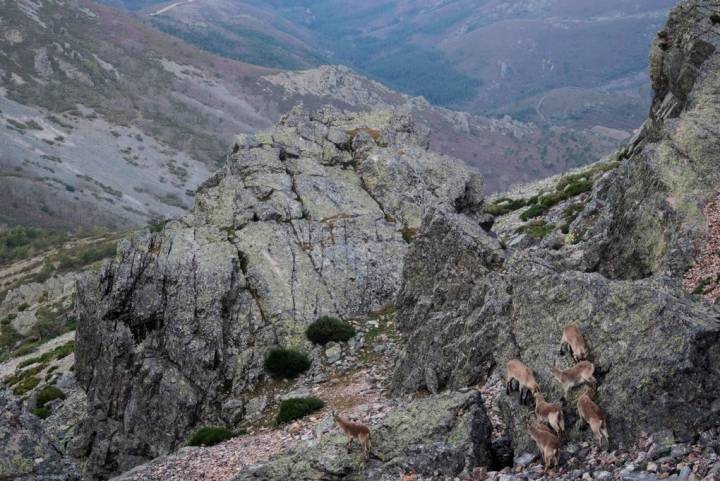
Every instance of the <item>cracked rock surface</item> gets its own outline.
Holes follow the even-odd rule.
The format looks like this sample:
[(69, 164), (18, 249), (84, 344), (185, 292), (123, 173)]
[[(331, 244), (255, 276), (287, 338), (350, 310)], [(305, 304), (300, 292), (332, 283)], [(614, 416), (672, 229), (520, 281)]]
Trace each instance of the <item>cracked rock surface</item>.
[[(480, 178), (456, 160), (429, 152), (429, 131), (417, 127), (409, 116), (392, 110), (353, 114), (326, 108), (310, 115), (298, 109), (286, 116), (272, 132), (238, 137), (224, 167), (200, 187), (192, 214), (166, 224), (160, 233), (142, 232), (120, 243), (115, 259), (79, 282), (77, 300), (78, 330), (76, 352), (78, 381), (88, 390), (89, 415), (74, 454), (89, 457), (88, 468), (94, 476), (104, 477), (178, 448), (197, 425), (239, 423), (254, 388), (266, 378), (261, 365), (269, 348), (278, 344), (307, 349), (304, 328), (323, 314), (349, 319), (391, 304), (400, 286), (403, 258), (426, 210), (474, 212), (482, 203)], [(232, 419), (224, 419), (222, 405), (234, 398)]]

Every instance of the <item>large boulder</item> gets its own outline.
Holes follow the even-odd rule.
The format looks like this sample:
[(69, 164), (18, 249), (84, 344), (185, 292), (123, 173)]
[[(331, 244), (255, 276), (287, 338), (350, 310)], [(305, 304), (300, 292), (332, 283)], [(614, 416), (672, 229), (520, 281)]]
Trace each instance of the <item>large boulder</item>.
[[(200, 188), (192, 214), (167, 224), (158, 232), (143, 231), (120, 243), (114, 260), (78, 284), (77, 376), (88, 392), (90, 416), (84, 428), (89, 469), (100, 478), (176, 449), (198, 424), (230, 424), (241, 422), (255, 387), (266, 379), (261, 366), (268, 349), (279, 344), (307, 349), (304, 327), (324, 314), (350, 319), (391, 304), (399, 288), (404, 255), (426, 209), (476, 211), (482, 204), (477, 176), (465, 169), (461, 162), (428, 152), (428, 134), (403, 113), (390, 111), (353, 114), (326, 109), (310, 115), (298, 110), (284, 118), (275, 130), (261, 134), (238, 136), (225, 166)], [(227, 420), (221, 408), (229, 399), (237, 408)]]
[[(537, 380), (549, 399), (557, 402), (563, 393), (550, 374), (550, 366), (557, 364), (567, 367), (570, 361), (558, 355), (562, 326), (572, 321), (582, 326), (600, 382), (596, 400), (607, 413), (611, 440), (622, 442), (634, 440), (640, 432), (667, 429), (685, 433), (717, 424), (720, 419), (720, 310), (686, 294), (675, 278), (657, 278), (634, 281), (612, 280), (599, 274), (567, 269), (566, 251), (520, 250), (499, 266), (496, 241), (458, 215), (439, 213), (430, 216), (405, 260), (405, 280), (398, 304), (397, 326), (405, 335), (406, 348), (394, 373), (393, 384), (397, 393), (425, 389), (435, 392), (445, 388), (456, 388), (481, 382), (494, 373), (503, 376), (507, 360), (518, 357), (535, 370)], [(500, 403), (509, 434), (518, 450), (530, 447), (524, 424), (533, 412), (518, 403), (516, 394), (507, 399), (502, 393)], [(576, 391), (565, 409), (572, 428)], [(444, 256), (432, 250), (430, 246), (443, 246)]]
[(361, 451), (355, 444), (355, 449), (348, 451), (346, 437), (341, 434), (329, 434), (315, 444), (298, 446), (279, 456), (238, 476), (235, 481), (292, 479), (313, 480), (398, 480), (399, 473), (414, 471), (421, 475), (453, 478), (465, 470), (471, 472), (475, 466), (486, 466), (491, 462), (490, 445), (490, 427), (480, 394), (475, 391), (464, 392), (449, 392), (414, 401), (390, 414), (381, 425), (371, 430), (370, 459), (366, 462)]
[(40, 419), (24, 410), (21, 403), (15, 399), (8, 391), (0, 390), (0, 479), (22, 481), (79, 481), (81, 477), (79, 470), (75, 463), (61, 453), (41, 426)]

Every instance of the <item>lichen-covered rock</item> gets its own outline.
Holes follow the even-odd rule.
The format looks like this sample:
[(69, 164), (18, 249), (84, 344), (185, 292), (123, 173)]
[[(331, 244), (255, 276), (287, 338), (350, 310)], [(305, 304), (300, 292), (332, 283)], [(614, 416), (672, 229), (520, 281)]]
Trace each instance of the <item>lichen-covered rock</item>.
[(160, 233), (141, 232), (120, 243), (116, 257), (97, 274), (86, 277), (78, 285), (77, 377), (88, 391), (90, 414), (84, 428), (90, 470), (97, 476), (107, 476), (179, 447), (195, 425), (243, 421), (247, 413), (256, 416), (251, 390), (265, 379), (261, 364), (270, 346), (283, 345), (310, 350), (304, 335), (305, 326), (325, 314), (349, 319), (390, 304), (399, 290), (403, 257), (426, 209), (472, 211), (483, 202), (478, 192), (480, 181), (458, 161), (428, 152), (428, 130), (417, 128), (406, 114), (390, 111), (349, 114), (327, 108), (311, 115), (297, 110), (285, 117), (274, 131), (237, 138), (225, 167), (200, 187), (193, 212), (181, 220), (169, 222)]
[[(720, 364), (720, 310), (684, 294), (677, 279), (663, 278), (630, 281), (609, 279), (599, 274), (568, 269), (562, 251), (527, 250), (515, 253), (500, 266), (496, 248), (485, 231), (470, 225), (460, 216), (441, 213), (429, 218), (407, 256), (405, 267), (405, 283), (398, 302), (398, 328), (405, 333), (405, 349), (392, 380), (396, 391), (453, 389), (482, 381), (496, 370), (503, 376), (507, 360), (518, 357), (534, 369), (539, 383), (551, 402), (559, 400), (563, 392), (551, 376), (550, 365), (569, 365), (558, 353), (562, 327), (571, 321), (581, 325), (600, 381), (596, 399), (608, 415), (611, 441), (632, 442), (642, 430), (651, 432), (666, 428), (685, 433), (719, 423), (720, 375), (714, 367)], [(506, 399), (504, 393), (500, 403), (507, 428), (517, 450), (532, 447), (525, 431), (525, 422), (533, 416), (532, 411), (517, 402), (517, 393)], [(565, 408), (571, 437), (582, 436), (575, 425), (574, 402), (577, 390)], [(443, 246), (443, 257), (432, 251), (432, 246)]]
[(432, 475), (437, 472), (444, 476), (455, 477), (464, 470), (470, 472), (474, 467), (490, 464), (490, 428), (481, 397), (476, 391), (463, 393), (449, 392), (414, 401), (390, 414), (380, 426), (372, 429), (370, 459), (365, 462), (361, 449), (347, 450), (347, 437), (341, 434), (326, 435), (317, 444), (299, 446), (237, 477), (236, 481), (288, 479), (319, 480), (397, 480), (400, 472), (414, 471), (422, 475)]
[(81, 479), (80, 473), (73, 461), (63, 456), (44, 431), (38, 418), (23, 409), (21, 403), (14, 399), (8, 391), (0, 390), (0, 479), (4, 479), (20, 481), (73, 481)]
[(598, 199), (607, 205), (597, 220), (582, 232), (583, 237), (599, 244), (589, 251), (588, 263), (608, 277), (634, 279), (660, 274), (678, 276), (688, 269), (697, 251), (698, 244), (707, 228), (702, 208), (717, 191), (720, 184), (720, 107), (716, 96), (720, 85), (720, 38), (710, 12), (717, 12), (717, 4), (709, 0), (683, 2), (671, 12), (667, 25), (655, 41), (650, 60), (651, 76), (656, 93), (650, 117), (637, 138), (622, 154), (627, 159), (599, 190)]
[[(565, 244), (554, 238), (527, 245), (518, 241), (499, 251), (492, 241), (494, 235), (505, 235), (509, 225), (503, 218), (518, 216), (500, 212), (490, 234), (470, 224), (463, 216), (440, 213), (429, 216), (406, 257), (403, 286), (398, 302), (398, 325), (405, 337), (405, 351), (394, 373), (393, 386), (399, 392), (425, 388), (433, 391), (473, 384), (494, 373), (504, 376), (505, 362), (516, 356), (533, 368), (542, 389), (553, 402), (562, 394), (549, 372), (552, 365), (569, 363), (558, 354), (562, 327), (571, 321), (579, 324), (585, 336), (599, 382), (596, 401), (607, 414), (611, 442), (628, 443), (644, 432), (668, 429), (684, 435), (720, 424), (720, 387), (720, 309), (683, 290), (681, 281), (709, 230), (702, 206), (716, 197), (720, 183), (720, 103), (716, 94), (720, 85), (720, 37), (712, 32), (712, 1), (688, 1), (675, 8), (653, 51), (651, 72), (657, 92), (651, 117), (636, 140), (616, 157), (622, 164), (592, 179), (593, 187), (578, 203), (582, 209), (570, 224)], [(517, 454), (532, 447), (524, 428), (533, 411), (502, 394), (499, 404)], [(575, 409), (576, 389), (565, 407), (570, 439), (588, 435), (579, 431)], [(561, 204), (538, 212), (537, 225), (551, 225), (568, 206)]]

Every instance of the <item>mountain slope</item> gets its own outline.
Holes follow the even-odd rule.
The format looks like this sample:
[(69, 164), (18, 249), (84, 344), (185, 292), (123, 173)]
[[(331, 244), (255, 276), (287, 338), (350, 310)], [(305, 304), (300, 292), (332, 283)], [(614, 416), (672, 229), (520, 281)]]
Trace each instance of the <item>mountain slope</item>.
[[(230, 2), (226, 0), (207, 2), (173, 2), (167, 11), (156, 6), (144, 11), (154, 25), (211, 51), (242, 60), (263, 60), (260, 53), (278, 47), (290, 58), (290, 52), (311, 64), (321, 61), (346, 64), (403, 92), (424, 96), (433, 103), (481, 114), (511, 114), (517, 119), (580, 127), (602, 126), (625, 129), (634, 128), (645, 117), (650, 98), (646, 68), (646, 49), (665, 18), (672, 0), (581, 2), (554, 0), (526, 2), (487, 0), (480, 2), (468, 0), (433, 1), (383, 0), (357, 3), (344, 0), (290, 0)], [(275, 56), (269, 55), (264, 65), (277, 66)], [(220, 33), (222, 41), (218, 41), (209, 31)], [(265, 34), (263, 43), (254, 40)]]
[(284, 73), (213, 56), (143, 24), (137, 17), (85, 0), (62, 3), (55, 0), (2, 0), (3, 15), (0, 25), (0, 139), (5, 147), (0, 154), (0, 175), (2, 179), (0, 222), (66, 229), (97, 226), (120, 228), (180, 214), (191, 205), (193, 191), (223, 159), (233, 135), (265, 128), (301, 101), (310, 109), (327, 103), (353, 110), (404, 105), (432, 129), (431, 149), (456, 155), (485, 172), (489, 188), (496, 189), (518, 181), (525, 181), (590, 161), (613, 148), (618, 139), (613, 132), (577, 132), (569, 129), (545, 130), (532, 125), (472, 116), (440, 109), (398, 93), (341, 68), (327, 67), (299, 73)]

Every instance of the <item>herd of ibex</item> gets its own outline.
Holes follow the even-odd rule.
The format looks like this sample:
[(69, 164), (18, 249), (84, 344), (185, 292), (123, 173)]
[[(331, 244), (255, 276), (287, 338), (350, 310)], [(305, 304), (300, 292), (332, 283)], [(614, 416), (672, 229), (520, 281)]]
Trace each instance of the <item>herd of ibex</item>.
[[(565, 430), (563, 410), (560, 404), (547, 402), (534, 377), (532, 370), (519, 360), (514, 359), (507, 362), (507, 374), (506, 391), (508, 396), (513, 389), (520, 390), (520, 403), (524, 404), (531, 394), (535, 399), (535, 421), (527, 425), (527, 432), (533, 439), (542, 455), (546, 472), (552, 465), (557, 466), (559, 462), (560, 446), (560, 438)], [(570, 391), (573, 387), (589, 384), (584, 390), (577, 402), (577, 410), (581, 418), (588, 423), (599, 445), (609, 442), (605, 415), (592, 399), (596, 382), (594, 375), (594, 364), (587, 360), (587, 348), (581, 332), (576, 324), (568, 324), (563, 330), (560, 346), (560, 355), (564, 355), (565, 347), (569, 348), (572, 357), (576, 364), (572, 367), (564, 370), (552, 365), (551, 370), (554, 379), (562, 386), (564, 393), (563, 400), (567, 399)], [(516, 380), (517, 388), (512, 385)]]
[[(541, 453), (546, 471), (551, 467), (559, 465), (560, 447), (560, 439), (565, 430), (565, 424), (563, 410), (560, 404), (547, 402), (536, 381), (532, 370), (521, 361), (514, 358), (507, 363), (506, 393), (510, 395), (511, 390), (520, 390), (520, 403), (524, 404), (532, 395), (535, 405), (535, 421), (527, 425), (527, 432), (532, 437)], [(599, 445), (609, 442), (605, 415), (592, 399), (596, 384), (594, 364), (587, 360), (587, 348), (581, 332), (576, 324), (568, 324), (563, 329), (559, 355), (564, 355), (565, 349), (569, 349), (575, 365), (567, 369), (561, 369), (556, 366), (551, 366), (552, 375), (565, 391), (562, 400), (566, 400), (572, 388), (586, 384), (591, 385), (586, 387), (577, 402), (577, 410), (580, 416), (590, 427)], [(362, 447), (366, 460), (369, 456), (370, 432), (368, 426), (346, 420), (333, 411), (333, 419), (342, 431), (349, 439), (348, 450), (355, 440)], [(517, 381), (517, 387), (512, 386)]]

